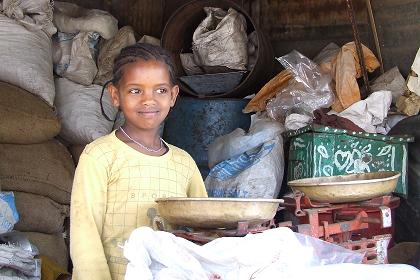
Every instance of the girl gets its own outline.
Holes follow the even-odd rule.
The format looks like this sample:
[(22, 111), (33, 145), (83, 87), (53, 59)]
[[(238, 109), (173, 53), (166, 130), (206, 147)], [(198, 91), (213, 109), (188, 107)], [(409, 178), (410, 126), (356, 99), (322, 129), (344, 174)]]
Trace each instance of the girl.
[(148, 44), (136, 44), (123, 49), (114, 62), (113, 79), (107, 87), (114, 105), (121, 109), (125, 117), (125, 123), (121, 128), (89, 144), (81, 155), (74, 179), (71, 204), (70, 250), (73, 263), (73, 279), (124, 279), (127, 262), (120, 247), (136, 227), (147, 225), (152, 226), (151, 222), (156, 214), (155, 199), (162, 197), (206, 197), (207, 193), (197, 166), (189, 154), (182, 150), (166, 143), (159, 137), (159, 128), (174, 105), (179, 91), (176, 81), (173, 63), (169, 54), (162, 48)]

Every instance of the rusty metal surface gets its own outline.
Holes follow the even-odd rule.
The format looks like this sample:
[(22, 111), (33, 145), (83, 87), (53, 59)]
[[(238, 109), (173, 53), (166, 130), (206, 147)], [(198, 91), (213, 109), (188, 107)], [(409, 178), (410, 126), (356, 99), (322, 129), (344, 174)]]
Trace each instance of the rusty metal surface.
[(288, 184), (294, 191), (296, 190), (302, 192), (311, 199), (320, 202), (336, 203), (353, 202), (361, 201), (389, 194), (395, 189), (400, 173), (391, 171), (389, 172), (378, 172), (336, 176), (311, 178), (289, 181)]
[(353, 32), (353, 35), (357, 53), (358, 56), (364, 82), (365, 92), (365, 97), (369, 95), (370, 94), (370, 90), (368, 76), (363, 53), (362, 49), (362, 45), (361, 43), (356, 21), (354, 7), (353, 9), (353, 4), (352, 0), (346, 0), (346, 3), (348, 15), (350, 20)]
[(261, 224), (274, 218), (280, 203), (282, 199), (251, 199), (229, 198), (161, 198), (156, 199), (159, 215), (165, 219), (169, 224), (181, 226), (187, 226), (196, 229), (204, 228), (211, 229), (221, 228), (232, 229), (236, 229), (239, 222), (247, 222), (247, 226), (252, 227)]

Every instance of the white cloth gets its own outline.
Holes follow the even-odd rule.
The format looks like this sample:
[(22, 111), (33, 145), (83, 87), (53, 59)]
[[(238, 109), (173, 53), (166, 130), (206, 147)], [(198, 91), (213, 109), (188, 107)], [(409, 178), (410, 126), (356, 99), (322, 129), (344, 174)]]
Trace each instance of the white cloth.
[(313, 120), (312, 117), (308, 116), (309, 115), (297, 114), (293, 113), (293, 114), (288, 115), (285, 120), (285, 127), (287, 131), (292, 130), (296, 130), (306, 126), (312, 123)]
[(345, 110), (339, 113), (331, 111), (327, 114), (335, 114), (339, 116), (350, 120), (364, 130), (369, 133), (377, 133), (377, 126), (381, 125), (387, 116), (392, 100), (392, 95), (390, 91), (378, 91), (373, 93), (366, 99), (355, 103)]

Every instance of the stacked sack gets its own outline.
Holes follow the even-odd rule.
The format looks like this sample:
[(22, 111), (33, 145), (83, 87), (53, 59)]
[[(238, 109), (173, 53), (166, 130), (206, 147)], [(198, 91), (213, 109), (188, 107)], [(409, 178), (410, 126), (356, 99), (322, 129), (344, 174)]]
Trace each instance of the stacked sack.
[[(59, 136), (64, 140), (73, 155), (76, 163), (85, 145), (102, 136), (110, 133), (113, 129), (118, 110), (114, 107), (106, 90), (101, 99), (102, 86), (112, 78), (113, 61), (121, 49), (136, 42), (134, 32), (131, 27), (127, 26), (118, 30), (117, 20), (107, 12), (95, 9), (89, 10), (70, 3), (54, 1), (55, 8), (52, 20), (59, 31), (53, 36), (53, 54), (54, 72), (58, 76), (55, 80), (56, 95), (55, 103), (62, 126)], [(100, 102), (102, 107), (109, 120), (103, 116)]]
[[(134, 31), (129, 25), (118, 30), (117, 21), (113, 16), (104, 11), (93, 9), (89, 10), (71, 3), (54, 1), (55, 7), (53, 17), (53, 21), (58, 31), (53, 37), (53, 54), (54, 72), (58, 76), (55, 80), (56, 95), (54, 104), (57, 108), (59, 118), (62, 125), (59, 135), (69, 148), (76, 163), (85, 145), (102, 136), (106, 135), (124, 123), (124, 116), (113, 105), (110, 97), (106, 89), (102, 92), (102, 87), (112, 79), (112, 71), (114, 60), (123, 48), (136, 43)], [(161, 44), (158, 39), (145, 35), (139, 41), (154, 44)]]
[(67, 270), (68, 254), (63, 231), (64, 218), (68, 217), (72, 182), (75, 168), (71, 156), (65, 147), (53, 138), (59, 133), (61, 126), (54, 107), (55, 89), (53, 76), (52, 47), (51, 36), (57, 31), (51, 20), (53, 11), (50, 0), (29, 0), (13, 1), (0, 1), (0, 73), (0, 184), (3, 191), (13, 191), (20, 219), (13, 229), (23, 232), (31, 242), (39, 249), (40, 255), (45, 255)]

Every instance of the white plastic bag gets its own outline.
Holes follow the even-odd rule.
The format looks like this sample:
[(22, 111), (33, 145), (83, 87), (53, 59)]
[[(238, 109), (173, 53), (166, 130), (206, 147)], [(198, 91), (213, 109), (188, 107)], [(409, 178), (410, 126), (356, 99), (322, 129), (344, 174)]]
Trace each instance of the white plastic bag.
[(193, 50), (195, 62), (200, 66), (224, 66), (232, 69), (245, 70), (248, 63), (248, 58), (247, 47), (248, 43), (246, 31), (247, 26), (244, 16), (231, 8), (227, 12), (219, 8), (209, 7), (205, 7), (204, 10), (208, 16), (200, 23), (193, 35)]
[(202, 246), (197, 245), (191, 242), (167, 232), (154, 231), (146, 227), (142, 227), (133, 231), (129, 239), (124, 246), (124, 255), (129, 261), (127, 268), (125, 280), (138, 280), (140, 275), (144, 280), (159, 279), (172, 280), (179, 279), (191, 280), (218, 279), (228, 280), (249, 279), (288, 279), (302, 269), (325, 264), (348, 263), (360, 263), (363, 258), (363, 254), (348, 250), (331, 243), (325, 242), (319, 239), (294, 233), (290, 229), (285, 227), (268, 230), (258, 234), (250, 234), (244, 237), (229, 237), (219, 238)]
[(277, 59), (283, 66), (293, 74), (294, 80), (276, 94), (276, 98), (268, 102), (267, 107), (267, 111), (272, 118), (283, 122), (287, 115), (291, 113), (298, 113), (310, 115), (317, 109), (330, 107), (334, 100), (334, 96), (330, 86), (331, 76), (322, 72), (318, 65), (300, 53), (294, 50), (290, 53)]
[(284, 169), (283, 141), (280, 133), (284, 130), (283, 126), (277, 122), (266, 119), (259, 119), (254, 115), (248, 135), (242, 129), (237, 129), (233, 132), (225, 136), (219, 137), (209, 148), (209, 166), (212, 168), (205, 181), (206, 188), (209, 196), (214, 197), (268, 198), (276, 198), (279, 193), (283, 177)]
[[(55, 102), (57, 107), (58, 114), (62, 124), (62, 128), (60, 135), (63, 139), (74, 145), (85, 145), (100, 137), (110, 133), (113, 127), (113, 122), (106, 120), (101, 111), (100, 103), (100, 99), (102, 87), (97, 85), (85, 86), (74, 83), (64, 78), (58, 78), (56, 82), (57, 93)], [(110, 119), (115, 119), (117, 112), (117, 108), (113, 107), (110, 96), (105, 92), (103, 100), (103, 106), (105, 112)]]
[(248, 132), (246, 132), (242, 129), (238, 128), (228, 134), (217, 137), (208, 147), (208, 164), (209, 168), (213, 168), (217, 164), (223, 161), (240, 155), (259, 146), (268, 141), (274, 139), (284, 131), (284, 127), (278, 123), (262, 115), (255, 114), (251, 116), (251, 124)]
[(98, 71), (95, 60), (96, 60), (96, 54), (97, 44), (99, 40), (99, 33), (93, 32), (82, 32), (75, 34), (58, 32), (53, 38), (54, 60), (54, 70), (57, 75), (86, 86), (91, 85)]

